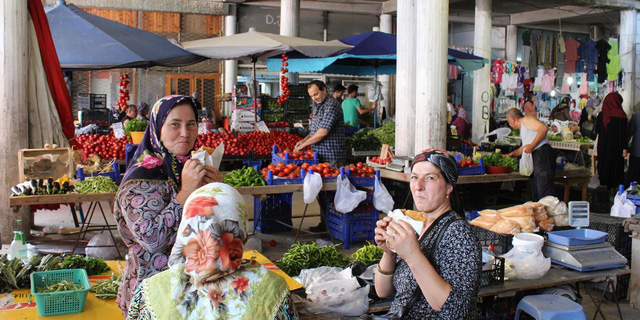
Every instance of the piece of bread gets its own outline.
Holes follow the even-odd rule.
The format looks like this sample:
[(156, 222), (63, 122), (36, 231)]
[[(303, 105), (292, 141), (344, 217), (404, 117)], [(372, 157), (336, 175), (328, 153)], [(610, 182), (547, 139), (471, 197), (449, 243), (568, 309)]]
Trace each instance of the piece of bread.
[(470, 224), (476, 226), (489, 230), (498, 222), (502, 220), (503, 219), (496, 221), (491, 218), (490, 217), (482, 215), (470, 221)]
[(499, 213), (499, 212), (495, 210), (487, 209), (488, 210), (483, 210), (479, 212), (479, 215), (494, 222), (494, 223), (499, 221), (503, 219), (502, 218)]
[(533, 216), (522, 216), (518, 217), (505, 217), (505, 219), (512, 221), (518, 224), (522, 232), (531, 232), (536, 228), (536, 224)]
[(502, 218), (514, 217), (533, 216), (534, 214), (534, 209), (531, 207), (526, 207), (522, 205), (518, 205), (518, 206), (511, 207), (498, 210)]
[(494, 226), (489, 230), (497, 233), (506, 234), (510, 234), (514, 235), (520, 232), (521, 230), (518, 224), (512, 221), (505, 219), (504, 219), (494, 225)]
[(206, 151), (210, 156), (214, 151), (215, 149), (210, 147), (204, 146), (202, 146), (197, 150), (192, 151), (192, 155), (202, 151)]
[(413, 210), (401, 209), (402, 213), (406, 215), (415, 220), (424, 222), (426, 219), (421, 212)]

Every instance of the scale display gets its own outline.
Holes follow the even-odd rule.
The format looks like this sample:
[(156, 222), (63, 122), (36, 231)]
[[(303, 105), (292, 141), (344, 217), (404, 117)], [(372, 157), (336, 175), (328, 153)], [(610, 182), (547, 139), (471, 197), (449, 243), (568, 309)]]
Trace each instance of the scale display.
[(568, 206), (569, 216), (569, 222), (570, 226), (575, 227), (589, 227), (589, 219), (590, 209), (589, 202), (585, 201), (571, 201)]

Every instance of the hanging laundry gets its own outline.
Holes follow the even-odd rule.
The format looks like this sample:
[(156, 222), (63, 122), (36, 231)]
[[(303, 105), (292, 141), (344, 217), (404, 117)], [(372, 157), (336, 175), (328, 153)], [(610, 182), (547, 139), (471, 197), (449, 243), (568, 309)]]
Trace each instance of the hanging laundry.
[(540, 92), (542, 88), (542, 82), (543, 74), (541, 73), (540, 72), (539, 76), (535, 77), (534, 80), (533, 91), (536, 92)]
[(544, 73), (543, 77), (542, 78), (541, 88), (541, 92), (545, 93), (549, 93), (553, 89), (553, 85), (555, 80), (555, 77), (553, 69), (547, 69)]
[(523, 46), (522, 52), (521, 63), (521, 64), (525, 66), (529, 66), (531, 53), (531, 47), (529, 46)]
[(579, 92), (580, 95), (588, 95), (589, 91), (588, 87), (587, 74), (585, 73), (583, 73), (581, 78)]
[(522, 84), (525, 78), (525, 75), (526, 71), (524, 66), (517, 66), (515, 70), (516, 75), (517, 73), (518, 79), (517, 77), (517, 82), (519, 85)]
[(598, 59), (597, 51), (595, 42), (591, 40), (582, 42), (578, 49), (578, 53), (580, 57), (579, 61), (576, 64), (576, 72), (587, 71), (587, 81), (594, 81), (594, 72)]
[(538, 44), (537, 35), (532, 34), (531, 37), (531, 50), (529, 59), (530, 77), (536, 77), (537, 75), (538, 57)]
[(556, 72), (556, 86), (562, 86), (565, 72), (565, 54), (563, 48), (564, 50), (564, 41), (562, 37), (558, 37), (558, 43), (562, 42), (562, 45), (560, 45), (556, 46), (556, 55), (557, 59)]
[(618, 81), (618, 75), (622, 69), (620, 65), (620, 57), (618, 53), (618, 42), (614, 40), (608, 42), (611, 48), (608, 53), (608, 59), (610, 60), (607, 66), (608, 81)]
[(545, 69), (547, 69), (551, 68), (551, 38), (552, 37), (548, 36), (545, 42), (544, 57), (544, 63)]
[(492, 69), (493, 73), (493, 80), (492, 82), (496, 84), (500, 84), (502, 82), (502, 78), (504, 70), (504, 60), (500, 59), (499, 59), (494, 62), (494, 65)]
[(558, 45), (560, 53), (563, 53), (563, 55), (566, 51), (565, 43), (564, 38), (560, 35), (558, 38)]
[(523, 45), (526, 46), (530, 46), (530, 40), (531, 34), (530, 30), (525, 30), (522, 35)]
[(579, 58), (578, 54), (578, 50), (580, 43), (573, 39), (569, 39), (565, 41), (566, 48), (565, 57), (565, 73), (576, 73), (576, 62)]
[(562, 81), (561, 93), (565, 94), (569, 94), (571, 92), (570, 90), (570, 86), (568, 82), (568, 78), (571, 76), (568, 74), (564, 74)]
[(558, 60), (557, 59), (557, 40), (556, 36), (553, 36), (552, 38), (551, 51), (552, 58), (551, 59), (551, 64), (550, 68), (556, 67), (557, 65)]
[(597, 76), (598, 74), (597, 81), (598, 83), (602, 83), (606, 80), (608, 75), (607, 72), (607, 65), (610, 61), (608, 57), (608, 53), (611, 47), (607, 41), (600, 39), (596, 44), (596, 48), (598, 56), (597, 67)]

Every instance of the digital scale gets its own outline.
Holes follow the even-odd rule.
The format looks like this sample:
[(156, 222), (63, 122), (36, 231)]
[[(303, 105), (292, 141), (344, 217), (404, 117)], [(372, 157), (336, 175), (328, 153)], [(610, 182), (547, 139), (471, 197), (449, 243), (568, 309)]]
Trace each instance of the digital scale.
[(607, 234), (603, 232), (589, 229), (580, 229), (589, 225), (589, 203), (585, 201), (573, 201), (569, 203), (569, 222), (571, 227), (578, 227), (574, 230), (567, 230), (548, 232), (549, 240), (546, 241), (542, 251), (545, 256), (551, 258), (551, 262), (579, 271), (589, 271), (607, 269), (625, 266), (628, 260), (618, 252), (613, 247), (609, 242), (606, 242)]

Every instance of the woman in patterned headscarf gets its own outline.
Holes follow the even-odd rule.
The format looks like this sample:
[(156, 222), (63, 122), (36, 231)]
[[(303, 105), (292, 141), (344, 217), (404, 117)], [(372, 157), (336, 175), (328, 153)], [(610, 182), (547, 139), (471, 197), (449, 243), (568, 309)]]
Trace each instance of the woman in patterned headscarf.
[(243, 247), (246, 237), (247, 212), (243, 198), (235, 188), (221, 183), (212, 183), (198, 189), (187, 200), (183, 216), (178, 229), (178, 235), (169, 260), (169, 269), (143, 281), (137, 289), (131, 302), (127, 319), (269, 319), (295, 319), (296, 315), (286, 282), (282, 277), (269, 271), (255, 261), (242, 259)]
[(222, 180), (218, 171), (210, 167), (203, 167), (198, 160), (187, 159), (194, 147), (197, 136), (197, 121), (194, 100), (188, 96), (175, 95), (165, 97), (157, 101), (151, 110), (150, 121), (143, 138), (126, 172), (117, 194), (114, 212), (120, 234), (129, 251), (117, 300), (119, 306), (126, 316), (131, 295), (138, 285), (140, 281), (166, 269), (168, 257), (176, 237), (176, 231), (182, 215), (182, 208), (188, 196), (203, 184)]
[[(458, 176), (456, 161), (443, 150), (435, 149), (426, 149), (413, 159), (410, 186), (415, 204), (426, 220), (419, 235), (415, 231), (408, 223), (386, 217), (378, 222), (375, 231), (375, 242), (385, 251), (375, 273), (376, 293), (382, 298), (395, 295), (389, 312), (403, 319), (473, 319), (481, 271), (481, 250), (468, 224), (457, 213), (463, 214), (455, 190)], [(395, 253), (388, 248), (394, 247)]]

